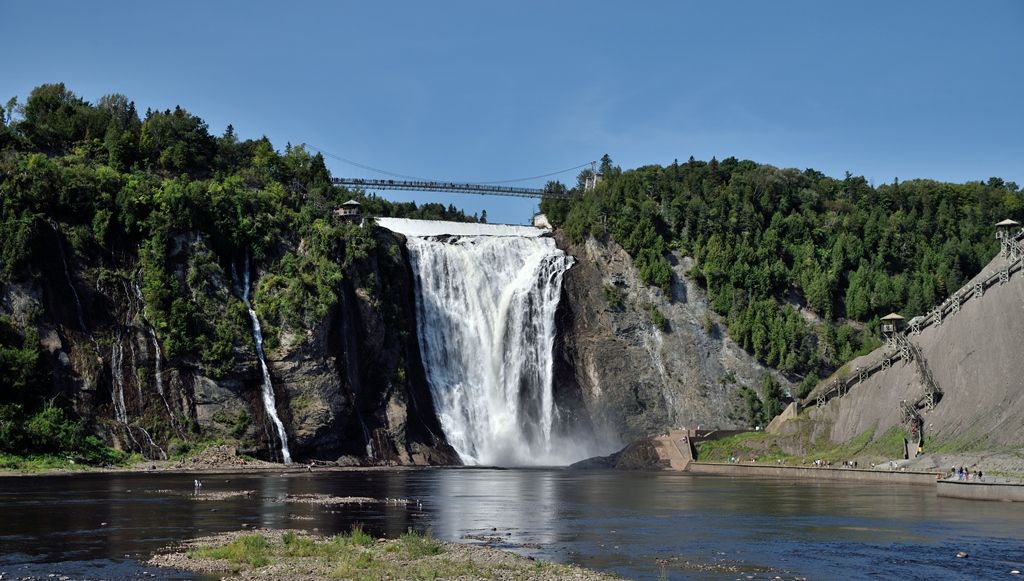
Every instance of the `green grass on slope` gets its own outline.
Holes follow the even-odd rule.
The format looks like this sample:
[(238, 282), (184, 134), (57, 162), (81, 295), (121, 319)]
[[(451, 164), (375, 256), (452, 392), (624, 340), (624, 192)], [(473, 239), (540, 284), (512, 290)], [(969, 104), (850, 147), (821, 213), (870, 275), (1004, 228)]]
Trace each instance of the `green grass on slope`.
[[(779, 435), (762, 432), (752, 432), (697, 444), (697, 461), (725, 462), (731, 457), (743, 462), (755, 457), (759, 462), (780, 463), (787, 465), (803, 465), (818, 460), (835, 463), (855, 459), (867, 461), (891, 459), (903, 456), (903, 442), (907, 434), (902, 428), (894, 426), (876, 438), (874, 430), (867, 430), (847, 442), (837, 443), (824, 439), (810, 440), (810, 422), (804, 421), (796, 435)], [(804, 450), (803, 454), (785, 453), (783, 443), (787, 448)]]

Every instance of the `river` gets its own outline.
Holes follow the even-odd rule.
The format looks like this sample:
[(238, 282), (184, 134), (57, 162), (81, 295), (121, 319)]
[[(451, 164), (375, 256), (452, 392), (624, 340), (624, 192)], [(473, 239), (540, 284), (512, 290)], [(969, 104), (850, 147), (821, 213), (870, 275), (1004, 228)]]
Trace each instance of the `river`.
[[(1024, 504), (993, 503), (937, 498), (932, 487), (725, 477), (666, 473), (580, 472), (558, 469), (427, 469), (308, 473), (201, 475), (204, 495), (253, 489), (253, 495), (214, 501), (195, 498), (192, 474), (99, 474), (0, 478), (0, 575), (5, 581), (18, 578), (125, 579), (202, 579), (194, 575), (156, 570), (141, 564), (146, 557), (172, 541), (250, 526), (340, 532), (359, 522), (374, 535), (397, 536), (412, 527), (449, 540), (499, 539), (497, 546), (537, 557), (613, 572), (628, 578), (660, 579), (830, 579), (845, 578), (952, 579), (1007, 578), (1012, 569), (1024, 570)], [(385, 503), (328, 507), (280, 502), (285, 495), (310, 493), (412, 499), (409, 505)], [(957, 551), (967, 551), (969, 558), (956, 558)]]

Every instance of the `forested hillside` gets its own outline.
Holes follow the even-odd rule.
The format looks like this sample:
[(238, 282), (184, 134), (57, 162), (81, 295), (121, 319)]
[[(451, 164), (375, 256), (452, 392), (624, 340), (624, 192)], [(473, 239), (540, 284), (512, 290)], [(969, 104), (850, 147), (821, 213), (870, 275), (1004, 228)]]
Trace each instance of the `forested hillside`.
[[(352, 196), (373, 216), (474, 220), (451, 206), (398, 204), (332, 187), (323, 157), (289, 145), (279, 152), (266, 138), (241, 140), (230, 125), (216, 136), (202, 119), (182, 109), (139, 112), (126, 96), (110, 95), (90, 104), (59, 84), (38, 87), (22, 102), (11, 100), (0, 115), (0, 454), (61, 453), (93, 461), (115, 460), (103, 443), (123, 443), (137, 432), (165, 444), (222, 436), (256, 450), (264, 424), (252, 396), (261, 379), (243, 295), (246, 272), (252, 275), (251, 303), (256, 310), (289, 429), (299, 450), (347, 454), (371, 440), (403, 457), (443, 463), (442, 438), (435, 438), (430, 409), (393, 414), (426, 393), (416, 342), (411, 286), (400, 243), (374, 230), (342, 223), (331, 211)], [(873, 186), (860, 177), (831, 178), (813, 170), (780, 169), (734, 158), (621, 171), (605, 156), (598, 186), (585, 192), (583, 175), (570, 200), (545, 200), (541, 207), (574, 243), (610, 236), (631, 255), (642, 283), (667, 290), (684, 275), (700, 283), (736, 343), (807, 390), (843, 363), (877, 345), (877, 318), (895, 309), (908, 317), (924, 312), (975, 274), (998, 251), (992, 224), (1006, 217), (1024, 221), (1024, 191), (997, 178), (963, 184), (916, 180)], [(600, 272), (580, 279), (579, 296), (597, 295), (587, 314), (622, 300), (618, 287), (603, 288)], [(680, 344), (711, 345), (718, 325), (704, 321), (705, 341)], [(765, 415), (755, 394), (746, 389), (752, 418)], [(673, 262), (683, 255), (695, 258), (688, 276)], [(665, 317), (644, 297), (645, 310), (655, 320)], [(620, 377), (636, 376), (624, 356)], [(770, 377), (762, 391), (779, 391)], [(123, 448), (146, 451), (135, 441)]]
[(995, 255), (994, 223), (1004, 218), (1024, 219), (1024, 193), (1017, 184), (999, 179), (958, 184), (919, 179), (873, 186), (862, 177), (850, 175), (838, 180), (813, 170), (784, 169), (733, 158), (644, 167), (623, 172), (605, 155), (600, 168), (601, 179), (594, 189), (585, 192), (583, 174), (571, 200), (545, 200), (541, 209), (573, 239), (611, 236), (633, 256), (644, 280), (651, 285), (669, 288), (671, 251), (695, 257), (696, 265), (689, 273), (707, 288), (714, 310), (725, 318), (729, 334), (748, 351), (800, 382), (803, 393), (847, 360), (878, 345), (877, 318), (895, 310), (908, 317), (920, 314), (955, 291)]
[[(221, 135), (214, 135), (203, 120), (181, 108), (137, 114), (135, 104), (123, 95), (110, 95), (90, 104), (59, 84), (38, 86), (22, 104), (12, 99), (0, 113), (0, 287), (17, 285), (29, 292), (44, 282), (61, 293), (52, 308), (76, 323), (61, 333), (86, 335), (95, 347), (90, 366), (100, 375), (115, 338), (93, 332), (93, 318), (142, 318), (163, 346), (163, 355), (173, 365), (191, 366), (216, 379), (236, 365), (236, 352), (253, 350), (243, 303), (238, 299), (238, 281), (223, 285), (224, 275), (255, 265), (263, 271), (251, 299), (264, 323), (268, 349), (274, 350), (287, 330), (300, 330), (335, 307), (339, 295), (335, 288), (347, 265), (375, 247), (371, 230), (340, 223), (330, 211), (355, 194), (331, 186), (323, 157), (289, 145), (280, 153), (267, 138), (239, 140), (230, 124)], [(43, 313), (21, 311), (19, 319), (0, 317), (0, 453), (74, 452), (96, 459), (104, 454), (86, 422), (75, 414), (66, 394), (47, 373), (36, 328)], [(463, 220), (475, 219), (441, 204), (395, 204), (376, 197), (357, 197), (370, 215)], [(104, 299), (115, 295), (145, 306), (141, 313), (119, 313)], [(94, 314), (86, 311), (75, 287), (98, 289)], [(90, 285), (77, 284), (78, 271), (88, 273)]]

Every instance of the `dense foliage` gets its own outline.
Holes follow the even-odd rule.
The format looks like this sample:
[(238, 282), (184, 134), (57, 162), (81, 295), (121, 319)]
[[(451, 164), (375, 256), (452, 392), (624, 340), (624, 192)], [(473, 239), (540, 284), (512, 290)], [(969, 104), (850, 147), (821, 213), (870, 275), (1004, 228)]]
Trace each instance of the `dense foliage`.
[(837, 180), (813, 170), (782, 169), (733, 158), (642, 167), (632, 171), (622, 171), (604, 156), (599, 185), (585, 192), (583, 174), (571, 200), (545, 200), (541, 208), (577, 242), (587, 236), (612, 237), (633, 256), (644, 282), (668, 290), (673, 281), (670, 250), (695, 257), (697, 266), (689, 273), (707, 288), (713, 309), (725, 318), (731, 337), (764, 362), (802, 381), (802, 392), (853, 356), (877, 346), (877, 318), (895, 310), (908, 317), (923, 313), (955, 291), (986, 264), (998, 250), (993, 224), (1006, 217), (1024, 220), (1024, 192), (1015, 184), (998, 179), (960, 184), (916, 180), (873, 186), (862, 177), (849, 175)]
[[(230, 124), (221, 136), (212, 135), (205, 121), (181, 108), (137, 114), (135, 104), (122, 95), (109, 95), (92, 105), (59, 84), (36, 87), (22, 105), (13, 100), (0, 112), (0, 282), (43, 282), (66, 291), (66, 281), (47, 265), (64, 261), (90, 271), (90, 278), (116, 289), (138, 288), (145, 309), (141, 314), (103, 313), (107, 317), (139, 316), (156, 332), (167, 358), (203, 366), (213, 377), (230, 372), (239, 348), (251, 352), (249, 324), (241, 296), (244, 271), (253, 269), (252, 303), (266, 324), (268, 348), (276, 346), (280, 330), (303, 327), (333, 309), (345, 268), (374, 249), (372, 229), (342, 223), (331, 211), (350, 197), (362, 202), (367, 215), (473, 220), (451, 206), (398, 204), (333, 187), (322, 156), (290, 145), (279, 153), (266, 138), (239, 140)], [(64, 414), (64, 408), (49, 404), (49, 383), (36, 372), (33, 321), (0, 328), (0, 403)], [(54, 446), (26, 442), (18, 451), (48, 450)], [(0, 451), (12, 449), (3, 436)]]

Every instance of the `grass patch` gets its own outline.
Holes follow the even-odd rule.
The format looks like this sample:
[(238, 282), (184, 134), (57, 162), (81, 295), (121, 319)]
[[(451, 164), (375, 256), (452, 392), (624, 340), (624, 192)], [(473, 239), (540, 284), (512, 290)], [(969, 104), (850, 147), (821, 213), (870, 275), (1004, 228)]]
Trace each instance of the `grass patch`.
[(225, 545), (217, 547), (204, 547), (193, 550), (189, 553), (190, 557), (206, 558), (226, 560), (237, 565), (245, 564), (254, 567), (261, 567), (271, 563), (273, 554), (270, 542), (264, 537), (260, 535), (245, 535), (234, 540)]
[(322, 553), (315, 540), (307, 537), (301, 537), (292, 531), (288, 531), (282, 538), (283, 546), (282, 553), (289, 557), (305, 557), (314, 556)]
[[(191, 559), (210, 559), (226, 561), (224, 568), (246, 577), (244, 571), (273, 565), (275, 574), (286, 575), (292, 573), (324, 578), (350, 579), (357, 581), (382, 581), (386, 579), (426, 579), (459, 578), (483, 579), (510, 578), (525, 579), (546, 576), (552, 578), (579, 576), (579, 569), (571, 566), (531, 561), (509, 554), (504, 558), (474, 559), (474, 550), (490, 550), (481, 548), (468, 551), (457, 550), (449, 553), (445, 544), (429, 532), (419, 533), (411, 530), (396, 540), (378, 541), (357, 525), (349, 532), (326, 539), (289, 531), (278, 536), (254, 534), (244, 535), (218, 545), (202, 546), (187, 553)], [(210, 566), (197, 563), (196, 568)]]
[(869, 460), (881, 460), (897, 458), (902, 458), (904, 453), (904, 439), (909, 437), (904, 429), (898, 426), (893, 426), (876, 439), (874, 429), (867, 430), (845, 443), (837, 444), (826, 442), (810, 451), (805, 457), (810, 460), (819, 459), (835, 463), (854, 458), (863, 458)]
[(439, 554), (444, 551), (442, 544), (434, 538), (429, 530), (424, 533), (418, 533), (411, 530), (402, 535), (395, 544), (389, 545), (388, 550), (400, 554), (404, 557), (410, 559), (415, 559)]
[(970, 433), (959, 437), (943, 441), (929, 447), (929, 452), (934, 453), (948, 453), (952, 454), (961, 453), (970, 453), (982, 451), (992, 451), (993, 447), (986, 444), (984, 438)]
[(709, 441), (696, 442), (697, 459), (701, 461), (714, 462), (725, 462), (731, 457), (746, 459), (753, 457), (763, 458), (767, 459), (766, 454), (772, 456), (772, 460), (785, 455), (774, 442), (775, 436), (762, 432), (749, 432)]
[[(60, 470), (69, 471), (84, 471), (98, 467), (83, 460), (60, 455), (37, 455), (23, 456), (0, 453), (0, 471), (12, 471), (29, 473)], [(125, 467), (144, 461), (143, 457), (137, 453), (127, 454), (108, 447), (110, 460), (101, 465)]]
[(48, 455), (36, 456), (20, 456), (0, 453), (0, 470), (24, 472), (34, 472), (63, 469), (68, 470), (84, 470), (88, 466), (77, 463), (67, 458), (63, 457)]
[(215, 438), (191, 442), (183, 441), (177, 438), (172, 438), (169, 447), (175, 450), (168, 459), (179, 461), (185, 460), (198, 455), (209, 448), (225, 444), (224, 440), (220, 438)]
[(348, 534), (342, 534), (334, 537), (334, 542), (342, 545), (367, 547), (375, 544), (375, 539), (363, 530), (362, 526), (357, 524), (353, 526)]
[(756, 458), (761, 463), (772, 463), (788, 465), (803, 465), (818, 460), (835, 463), (856, 458), (867, 460), (880, 460), (904, 457), (904, 438), (910, 437), (902, 427), (894, 426), (876, 438), (874, 430), (866, 430), (849, 441), (837, 444), (826, 439), (811, 441), (810, 430), (802, 429), (796, 437), (802, 441), (800, 447), (807, 453), (801, 454), (787, 454), (779, 444), (779, 439), (787, 437), (761, 432), (739, 434), (718, 440), (697, 443), (697, 460), (704, 462), (726, 462), (731, 456), (741, 462)]

